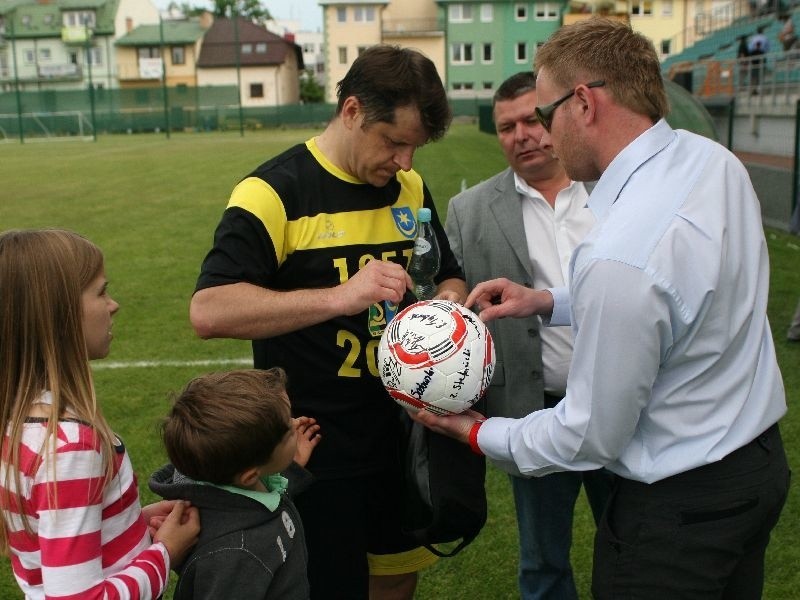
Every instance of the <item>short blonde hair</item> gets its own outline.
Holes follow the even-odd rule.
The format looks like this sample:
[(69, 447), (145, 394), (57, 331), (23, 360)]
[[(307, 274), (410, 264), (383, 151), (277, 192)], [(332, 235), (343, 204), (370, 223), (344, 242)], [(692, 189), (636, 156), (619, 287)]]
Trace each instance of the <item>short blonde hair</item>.
[(617, 103), (636, 113), (647, 116), (655, 123), (670, 111), (657, 53), (651, 41), (639, 33), (633, 31), (627, 23), (600, 17), (594, 17), (563, 27), (555, 32), (537, 52), (534, 66), (537, 72), (544, 68), (555, 83), (566, 90), (593, 80), (605, 80), (605, 86)]

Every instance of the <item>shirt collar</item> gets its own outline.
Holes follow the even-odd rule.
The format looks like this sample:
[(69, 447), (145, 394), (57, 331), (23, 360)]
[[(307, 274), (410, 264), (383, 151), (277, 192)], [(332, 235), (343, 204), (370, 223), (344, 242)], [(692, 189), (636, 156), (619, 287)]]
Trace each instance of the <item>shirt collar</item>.
[(263, 505), (272, 512), (276, 510), (280, 502), (281, 497), (286, 491), (288, 480), (280, 474), (275, 474), (261, 478), (268, 492), (264, 492), (246, 489), (228, 485), (218, 485), (202, 482), (208, 485), (212, 485), (226, 491), (253, 499)]
[(637, 137), (614, 158), (602, 175), (589, 198), (588, 204), (598, 221), (605, 217), (622, 192), (625, 186), (631, 177), (642, 165), (669, 145), (676, 137), (676, 133), (665, 120), (661, 119), (657, 123)]
[[(544, 199), (543, 195), (535, 188), (531, 186), (521, 177), (515, 172), (513, 173), (516, 191), (523, 196), (533, 198), (539, 198)], [(569, 185), (559, 192), (560, 193), (571, 188), (576, 184), (571, 179)]]

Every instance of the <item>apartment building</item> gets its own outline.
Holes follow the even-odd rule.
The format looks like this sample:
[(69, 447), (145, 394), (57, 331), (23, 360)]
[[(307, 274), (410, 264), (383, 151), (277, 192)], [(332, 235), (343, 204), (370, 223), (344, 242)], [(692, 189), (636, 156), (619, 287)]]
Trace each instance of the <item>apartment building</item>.
[(209, 13), (205, 13), (200, 19), (186, 19), (164, 20), (155, 25), (141, 25), (116, 41), (119, 86), (123, 88), (133, 88), (164, 86), (197, 86), (197, 63), (203, 36), (214, 20)]
[[(555, 0), (545, 1), (487, 0), (318, 0), (322, 8), (325, 40), (325, 58), (329, 84), (326, 88), (326, 101), (335, 102), (335, 83), (341, 79), (360, 51), (372, 44), (387, 43), (418, 48), (434, 61), (452, 98), (490, 97), (501, 82), (518, 71), (531, 68), (536, 50), (556, 29), (566, 24), (598, 14), (623, 20), (652, 40), (661, 57), (680, 51), (687, 42), (684, 30), (695, 21), (704, 20), (708, 14), (734, 14), (738, 9), (724, 8), (720, 0)], [(740, 4), (747, 0), (726, 1), (725, 6)]]
[(115, 55), (115, 42), (141, 24), (158, 23), (158, 11), (150, 0), (14, 0), (0, 0), (0, 91), (52, 89), (63, 90), (84, 88), (91, 82), (95, 88), (118, 88), (117, 65)]

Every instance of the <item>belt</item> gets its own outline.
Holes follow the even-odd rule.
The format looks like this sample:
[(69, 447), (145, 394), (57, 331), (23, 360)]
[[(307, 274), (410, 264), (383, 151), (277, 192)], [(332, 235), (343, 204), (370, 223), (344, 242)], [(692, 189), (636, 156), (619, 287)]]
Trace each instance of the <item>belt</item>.
[(631, 488), (645, 487), (655, 492), (662, 490), (666, 492), (673, 490), (685, 490), (687, 485), (702, 482), (707, 478), (719, 477), (721, 473), (731, 472), (733, 477), (737, 475), (736, 464), (751, 457), (782, 450), (782, 442), (777, 422), (748, 443), (716, 462), (702, 465), (681, 473), (676, 474), (650, 484), (619, 477), (621, 485)]

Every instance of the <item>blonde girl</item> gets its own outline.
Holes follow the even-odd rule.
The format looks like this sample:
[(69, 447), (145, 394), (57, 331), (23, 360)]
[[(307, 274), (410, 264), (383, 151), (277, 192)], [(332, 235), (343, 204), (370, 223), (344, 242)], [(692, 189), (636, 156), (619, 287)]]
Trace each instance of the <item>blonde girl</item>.
[(108, 294), (102, 253), (94, 244), (74, 233), (61, 230), (16, 230), (0, 233), (0, 424), (4, 433), (0, 466), (0, 547), (9, 556), (16, 579), (27, 598), (158, 598), (166, 588), (170, 566), (180, 561), (196, 539), (199, 529), (197, 510), (182, 502), (160, 503), (141, 508), (136, 479), (124, 445), (110, 429), (97, 404), (89, 361), (105, 357), (110, 350), (112, 319), (119, 306)]

